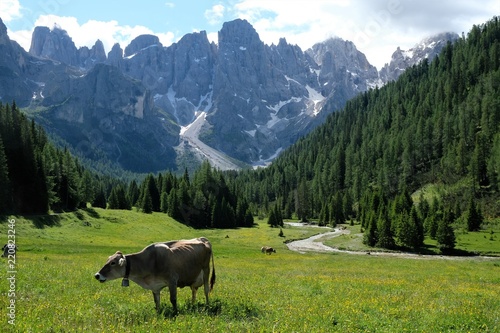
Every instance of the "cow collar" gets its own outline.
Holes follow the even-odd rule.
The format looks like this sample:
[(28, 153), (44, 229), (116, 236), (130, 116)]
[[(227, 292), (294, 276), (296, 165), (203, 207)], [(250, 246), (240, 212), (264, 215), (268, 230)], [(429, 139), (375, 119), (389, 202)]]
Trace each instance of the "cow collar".
[(126, 261), (126, 265), (125, 269), (126, 269), (124, 278), (123, 278), (122, 282), (122, 286), (127, 287), (129, 286), (129, 282), (130, 266), (130, 260), (127, 259), (127, 256), (124, 256), (124, 257)]

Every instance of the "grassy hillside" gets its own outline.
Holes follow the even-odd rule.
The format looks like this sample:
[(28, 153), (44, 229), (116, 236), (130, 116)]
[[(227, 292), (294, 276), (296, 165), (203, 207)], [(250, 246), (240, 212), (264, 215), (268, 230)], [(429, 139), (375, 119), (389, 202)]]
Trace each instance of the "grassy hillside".
[[(163, 214), (144, 214), (131, 211), (90, 210), (29, 219), (15, 217), (16, 240), (19, 247), (16, 263), (15, 297), (8, 296), (10, 286), (5, 282), (9, 269), (7, 259), (2, 261), (0, 292), (0, 306), (2, 313), (1, 332), (161, 332), (385, 332), (422, 331), (431, 332), (495, 332), (500, 330), (500, 261), (469, 259), (460, 260), (384, 258), (343, 254), (301, 254), (287, 250), (282, 240), (307, 237), (317, 230), (284, 228), (285, 239), (278, 236), (279, 230), (270, 228), (263, 223), (252, 229), (216, 230), (194, 230), (174, 221)], [(217, 279), (209, 307), (205, 309), (202, 294), (198, 294), (199, 304), (189, 306), (190, 290), (185, 288), (179, 291), (180, 314), (173, 318), (167, 290), (162, 291), (163, 316), (155, 314), (152, 294), (133, 283), (129, 288), (122, 288), (119, 280), (99, 285), (93, 276), (116, 249), (128, 253), (138, 251), (151, 242), (202, 236), (208, 237), (213, 243)], [(7, 322), (7, 305), (15, 298), (16, 321), (14, 327)], [(277, 253), (267, 257), (259, 252), (262, 244), (277, 248)], [(5, 218), (0, 225), (1, 239), (6, 239), (8, 224)]]

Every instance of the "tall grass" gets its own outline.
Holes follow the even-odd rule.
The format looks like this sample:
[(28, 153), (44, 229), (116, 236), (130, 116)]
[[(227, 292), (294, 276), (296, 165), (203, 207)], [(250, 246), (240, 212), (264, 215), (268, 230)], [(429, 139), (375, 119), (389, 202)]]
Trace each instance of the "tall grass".
[[(288, 251), (277, 231), (263, 224), (251, 229), (227, 230), (194, 230), (175, 222), (161, 214), (147, 215), (133, 212), (96, 210), (60, 215), (52, 227), (36, 228), (31, 220), (17, 218), (18, 245), (15, 326), (8, 325), (5, 313), (8, 287), (5, 281), (6, 268), (1, 269), (0, 298), (1, 332), (288, 332), (500, 332), (500, 260), (458, 260), (385, 258), (339, 254), (301, 254)], [(120, 249), (127, 253), (138, 251), (150, 242), (202, 236), (208, 237), (213, 243), (217, 281), (210, 298), (210, 305), (206, 308), (200, 292), (198, 304), (190, 305), (190, 288), (179, 289), (179, 312), (176, 316), (172, 313), (167, 290), (162, 291), (162, 314), (156, 314), (152, 294), (133, 283), (127, 288), (122, 288), (119, 280), (100, 284), (93, 277), (109, 255)], [(301, 238), (318, 231), (284, 228), (285, 238)], [(262, 244), (277, 248), (277, 253), (270, 256), (260, 253)], [(0, 227), (2, 238), (6, 230), (3, 223)]]

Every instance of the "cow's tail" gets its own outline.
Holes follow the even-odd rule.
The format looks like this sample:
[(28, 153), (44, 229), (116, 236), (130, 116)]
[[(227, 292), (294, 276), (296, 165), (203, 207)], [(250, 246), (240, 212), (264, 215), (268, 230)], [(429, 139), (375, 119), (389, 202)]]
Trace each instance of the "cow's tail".
[(212, 291), (215, 283), (216, 278), (215, 269), (214, 260), (213, 251), (211, 251), (212, 263), (212, 273), (210, 281), (210, 291)]

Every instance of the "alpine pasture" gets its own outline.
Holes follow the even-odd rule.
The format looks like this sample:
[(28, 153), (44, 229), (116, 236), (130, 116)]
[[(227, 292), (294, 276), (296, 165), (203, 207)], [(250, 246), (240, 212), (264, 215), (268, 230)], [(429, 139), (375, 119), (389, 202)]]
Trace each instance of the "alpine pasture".
[[(2, 261), (0, 290), (1, 332), (289, 332), (500, 332), (500, 259), (463, 258), (459, 259), (386, 257), (337, 253), (299, 253), (288, 250), (283, 240), (304, 238), (319, 232), (313, 229), (285, 227), (281, 238), (278, 229), (271, 228), (263, 221), (253, 228), (222, 230), (196, 230), (176, 222), (162, 213), (145, 214), (132, 211), (88, 209), (70, 213), (26, 218), (14, 216), (17, 250), (15, 266), (15, 323), (10, 325), (7, 308), (12, 297), (8, 297), (10, 285), (7, 280), (9, 269), (6, 258)], [(179, 314), (173, 315), (166, 288), (162, 292), (162, 314), (156, 314), (152, 294), (132, 282), (128, 288), (121, 287), (121, 279), (100, 284), (93, 277), (110, 255), (119, 250), (126, 254), (139, 251), (152, 242), (207, 236), (213, 246), (217, 279), (208, 308), (199, 293), (197, 304), (190, 304), (191, 292), (188, 287), (178, 291)], [(271, 246), (278, 251), (269, 257), (259, 250), (265, 245)], [(7, 217), (0, 224), (2, 241), (7, 239)]]

